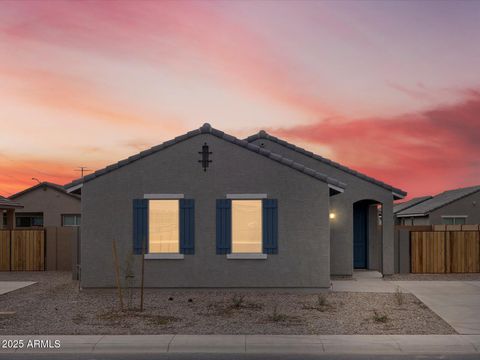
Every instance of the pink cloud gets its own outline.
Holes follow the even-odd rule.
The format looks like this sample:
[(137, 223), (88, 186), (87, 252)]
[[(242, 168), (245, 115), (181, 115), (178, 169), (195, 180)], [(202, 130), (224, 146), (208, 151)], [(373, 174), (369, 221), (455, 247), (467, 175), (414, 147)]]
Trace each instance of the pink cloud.
[(110, 57), (146, 62), (151, 65), (168, 68), (181, 74), (194, 73), (200, 63), (203, 71), (209, 67), (214, 71), (207, 72), (212, 78), (250, 94), (254, 94), (291, 107), (314, 116), (336, 115), (337, 111), (321, 99), (318, 94), (310, 94), (305, 90), (311, 79), (298, 68), (290, 64), (262, 37), (212, 3), (208, 2), (178, 2), (174, 1), (142, 2), (142, 6), (130, 1), (100, 2), (25, 1), (9, 3), (3, 19), (0, 14), (0, 33), (10, 39), (18, 46), (32, 41), (106, 55)]
[(388, 118), (348, 119), (332, 119), (310, 125), (276, 129), (271, 132), (292, 141), (299, 140), (329, 146), (335, 154), (335, 160), (408, 191), (410, 196), (436, 193), (446, 189), (476, 184), (480, 184), (480, 92), (470, 91), (467, 100), (452, 106), (442, 106), (416, 114), (410, 114)]

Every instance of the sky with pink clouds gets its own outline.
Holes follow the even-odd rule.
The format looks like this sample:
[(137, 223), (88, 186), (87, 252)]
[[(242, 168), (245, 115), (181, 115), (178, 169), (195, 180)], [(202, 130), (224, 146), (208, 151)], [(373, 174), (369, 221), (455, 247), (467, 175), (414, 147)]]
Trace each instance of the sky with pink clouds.
[(470, 1), (304, 1), (10, 1), (0, 3), (0, 194), (7, 196), (33, 184), (32, 177), (63, 184), (77, 177), (75, 167), (82, 165), (97, 169), (209, 122), (215, 127), (239, 137), (245, 137), (262, 129), (407, 191), (410, 196), (436, 193), (449, 188), (480, 184), (480, 2)]

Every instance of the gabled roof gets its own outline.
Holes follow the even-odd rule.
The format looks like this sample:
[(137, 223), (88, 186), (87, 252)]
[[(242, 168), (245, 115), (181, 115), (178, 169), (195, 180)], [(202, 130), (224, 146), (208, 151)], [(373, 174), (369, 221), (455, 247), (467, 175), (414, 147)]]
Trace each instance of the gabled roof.
[(424, 196), (420, 197), (416, 197), (404, 202), (394, 204), (393, 212), (396, 214), (401, 211), (405, 210), (422, 202), (428, 200), (432, 198), (432, 196)]
[(2, 196), (0, 196), (0, 209), (11, 209), (18, 208), (22, 208), (24, 207), (20, 204)]
[(383, 182), (373, 178), (342, 165), (338, 163), (313, 153), (313, 152), (306, 150), (279, 138), (268, 134), (266, 131), (262, 130), (256, 134), (249, 136), (245, 140), (249, 142), (252, 142), (258, 139), (266, 139), (274, 142), (302, 154), (315, 159), (326, 164), (350, 174), (388, 190), (394, 192), (394, 197), (398, 199), (404, 198), (407, 194), (406, 192), (400, 189), (394, 187)]
[(194, 130), (134, 155), (128, 158), (115, 163), (77, 180), (65, 185), (65, 189), (73, 191), (83, 184), (105, 174), (132, 163), (133, 162), (153, 154), (170, 147), (176, 144), (201, 134), (209, 134), (250, 151), (265, 157), (273, 161), (277, 162), (316, 179), (326, 183), (337, 192), (342, 192), (346, 185), (345, 183), (318, 172), (292, 160), (281, 156), (259, 146), (237, 138), (233, 136), (211, 127), (207, 122), (203, 126), (198, 129)]
[(36, 185), (16, 193), (10, 196), (9, 199), (14, 199), (19, 197), (25, 194), (35, 190), (39, 188), (50, 188), (62, 193), (80, 200), (79, 196), (74, 194), (68, 193), (65, 188), (61, 185), (49, 182), (41, 182)]
[(451, 203), (474, 193), (480, 191), (480, 185), (476, 186), (449, 190), (441, 193), (435, 196), (428, 200), (422, 202), (417, 205), (413, 206), (402, 211), (397, 213), (397, 217), (424, 216), (435, 210)]

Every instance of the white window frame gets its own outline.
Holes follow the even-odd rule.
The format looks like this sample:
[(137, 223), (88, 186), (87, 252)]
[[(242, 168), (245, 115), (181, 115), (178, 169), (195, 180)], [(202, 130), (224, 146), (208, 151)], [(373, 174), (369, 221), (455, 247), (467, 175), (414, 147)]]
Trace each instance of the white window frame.
[[(62, 227), (80, 227), (81, 225), (81, 223), (79, 224), (77, 224), (77, 220), (79, 217), (81, 222), (81, 215), (82, 214), (61, 214), (61, 221)], [(65, 225), (64, 218), (66, 216), (71, 216), (75, 217), (75, 225)]]
[[(180, 254), (180, 236), (179, 239), (179, 253), (148, 253), (144, 254), (144, 260), (177, 260), (184, 259), (184, 254)], [(179, 200), (184, 198), (184, 194), (144, 194), (144, 199), (153, 200)]]
[[(450, 224), (453, 225), (462, 225), (466, 224), (468, 216), (468, 215), (441, 215), (442, 221), (446, 218), (453, 219), (454, 219), (454, 224)], [(465, 223), (463, 224), (456, 224), (456, 219), (459, 219), (457, 218), (465, 219)], [(446, 225), (445, 223), (444, 225)]]
[[(267, 259), (267, 254), (262, 252), (258, 253), (231, 253), (226, 255), (227, 260), (263, 260)], [(237, 200), (259, 200), (268, 198), (267, 194), (226, 194), (226, 199)], [(263, 234), (263, 210), (262, 212), (262, 224), (261, 222), (262, 230)], [(233, 235), (231, 238), (232, 243), (231, 245), (233, 249)], [(263, 238), (262, 240), (262, 251), (263, 249)], [(233, 222), (233, 216), (232, 218), (232, 224)]]

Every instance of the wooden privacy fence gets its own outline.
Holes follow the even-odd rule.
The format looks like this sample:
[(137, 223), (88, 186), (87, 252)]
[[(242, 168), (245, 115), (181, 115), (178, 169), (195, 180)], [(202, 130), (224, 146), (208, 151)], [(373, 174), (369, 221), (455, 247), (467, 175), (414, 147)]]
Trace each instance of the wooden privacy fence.
[(411, 273), (459, 273), (480, 272), (480, 231), (412, 231), (410, 236), (411, 268)]
[(45, 270), (45, 230), (29, 229), (27, 230), (0, 230), (0, 271), (41, 271)]

